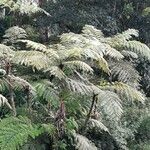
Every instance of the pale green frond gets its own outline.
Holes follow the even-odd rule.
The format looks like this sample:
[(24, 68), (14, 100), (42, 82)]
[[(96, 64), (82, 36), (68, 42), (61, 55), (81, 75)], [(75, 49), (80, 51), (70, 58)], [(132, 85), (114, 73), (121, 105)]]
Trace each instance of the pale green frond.
[(114, 47), (119, 47), (120, 45), (121, 44), (126, 42), (132, 38), (134, 35), (134, 37), (138, 37), (139, 35), (139, 34), (138, 30), (133, 29), (129, 29), (125, 31), (116, 35), (111, 38), (108, 38), (108, 41), (110, 41), (110, 45)]
[(88, 84), (81, 81), (70, 79), (66, 79), (65, 82), (66, 80), (67, 87), (68, 87), (70, 91), (78, 93), (85, 95), (93, 95), (95, 93), (96, 94), (102, 91), (96, 86), (92, 84)]
[(4, 96), (0, 94), (0, 107), (1, 107), (5, 105), (10, 109), (12, 109), (12, 108), (8, 101)]
[(99, 120), (93, 119), (89, 119), (88, 124), (88, 130), (93, 131), (93, 130), (97, 132), (101, 132), (104, 131), (109, 133), (109, 129)]
[(31, 50), (39, 51), (44, 53), (45, 54), (51, 59), (59, 59), (59, 57), (57, 53), (54, 49), (51, 48), (51, 49), (48, 48), (44, 45), (43, 44), (28, 40), (20, 40), (17, 42), (21, 42), (26, 44), (26, 48), (29, 48)]
[(75, 70), (73, 69), (78, 70), (79, 70), (89, 73), (93, 73), (93, 69), (86, 63), (82, 61), (76, 60), (72, 61), (67, 61), (62, 64), (66, 66), (69, 68)]
[(17, 42), (17, 40), (26, 39), (27, 38), (27, 34), (25, 30), (24, 29), (17, 26), (12, 26), (14, 27), (11, 27), (5, 31), (5, 33), (3, 37), (3, 43), (9, 45), (10, 45)]
[(1, 0), (0, 3), (1, 8), (2, 7), (6, 7), (10, 8), (15, 4), (14, 0)]
[(99, 40), (100, 40), (105, 37), (104, 36), (104, 35), (101, 30), (96, 29), (94, 26), (90, 25), (85, 25), (82, 30), (83, 35), (88, 38), (95, 38)]
[(124, 57), (121, 53), (114, 48), (113, 48), (109, 45), (108, 44), (104, 44), (105, 48), (105, 50), (104, 55), (105, 55), (118, 60), (125, 58)]
[(107, 118), (111, 121), (111, 120), (117, 122), (119, 121), (123, 112), (123, 107), (122, 109), (121, 101), (117, 94), (113, 92), (107, 91), (105, 91), (100, 94), (98, 96), (99, 111), (106, 115)]
[(98, 150), (96, 146), (88, 139), (84, 136), (76, 133), (73, 134), (75, 145), (75, 149), (78, 150)]
[(13, 63), (18, 64), (24, 65), (26, 66), (30, 66), (34, 69), (32, 70), (36, 69), (38, 70), (47, 69), (49, 67), (50, 63), (52, 63), (48, 57), (43, 53), (38, 51), (17, 51), (15, 54), (14, 58), (13, 59)]
[(100, 58), (99, 58), (97, 62), (98, 62), (98, 67), (104, 71), (105, 73), (110, 74), (110, 71), (109, 66), (106, 60), (102, 57)]
[(7, 58), (8, 59), (13, 57), (14, 55), (14, 51), (9, 47), (3, 44), (0, 44), (0, 58), (6, 59)]
[(124, 50), (120, 53), (122, 53), (124, 57), (129, 58), (137, 59), (138, 57), (138, 55), (134, 52), (126, 50)]
[(143, 103), (145, 101), (145, 97), (141, 92), (130, 86), (121, 82), (115, 82), (111, 84), (109, 84), (109, 83), (105, 85), (100, 86), (102, 90), (103, 89), (112, 91), (116, 93), (120, 96), (121, 99), (125, 99), (131, 101), (135, 101), (135, 100), (139, 101)]
[(87, 40), (86, 38), (79, 34), (71, 33), (66, 33), (62, 34), (60, 38), (61, 40), (61, 44), (64, 45), (64, 46), (70, 48), (68, 47), (73, 47), (77, 45), (81, 47), (83, 47), (85, 44)]
[(30, 16), (34, 14), (40, 13), (38, 14), (44, 14), (48, 16), (50, 16), (50, 14), (43, 9), (41, 8), (36, 4), (34, 3), (33, 5), (31, 2), (27, 2), (23, 3), (22, 1), (18, 0), (14, 7), (13, 8), (14, 11), (19, 11), (20, 14), (24, 14)]
[(127, 42), (126, 42), (122, 44), (125, 49), (126, 47), (126, 49), (136, 53), (140, 56), (149, 60), (150, 60), (150, 48), (146, 45), (138, 41), (129, 41)]
[(142, 15), (145, 16), (150, 16), (150, 7), (147, 7), (143, 10)]
[(134, 67), (128, 62), (125, 62), (121, 61), (119, 62), (111, 62), (109, 63), (109, 67), (111, 71), (111, 76), (113, 81), (120, 81), (126, 83), (137, 83), (140, 79), (140, 77), (138, 71), (136, 71)]
[(61, 79), (65, 79), (66, 77), (66, 76), (62, 70), (57, 66), (53, 66), (44, 71), (47, 72), (51, 75), (50, 76), (52, 75), (56, 77), (61, 80)]
[(40, 128), (36, 125), (31, 124), (31, 122), (28, 118), (24, 117), (18, 117), (20, 118), (12, 117), (7, 117), (9, 118), (2, 119), (0, 123), (0, 148), (4, 150), (15, 150), (20, 149), (20, 146), (24, 145), (27, 141), (29, 138), (33, 138), (33, 139), (40, 135), (43, 131), (44, 130)]

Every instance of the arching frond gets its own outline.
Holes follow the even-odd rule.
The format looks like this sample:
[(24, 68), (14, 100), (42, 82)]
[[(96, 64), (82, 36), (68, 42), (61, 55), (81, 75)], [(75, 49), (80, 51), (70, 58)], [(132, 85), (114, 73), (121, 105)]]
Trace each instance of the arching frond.
[(57, 87), (53, 87), (54, 85), (50, 82), (46, 80), (44, 80), (40, 82), (34, 84), (34, 86), (37, 92), (37, 96), (41, 98), (46, 100), (47, 102), (50, 101), (53, 103), (53, 102), (56, 103), (56, 100), (59, 100), (58, 94), (59, 96), (57, 89), (56, 91)]
[(49, 49), (44, 45), (43, 44), (28, 40), (18, 40), (18, 42), (21, 42), (26, 44), (26, 47), (30, 49), (30, 50), (34, 50), (42, 52), (48, 56), (49, 58), (54, 60), (55, 59), (59, 59), (59, 57), (57, 53), (54, 49), (50, 48), (52, 49)]
[(13, 59), (13, 63), (18, 64), (24, 65), (26, 66), (30, 66), (34, 69), (32, 70), (36, 69), (39, 70), (43, 69), (47, 69), (49, 67), (50, 63), (53, 63), (50, 60), (44, 53), (36, 51), (17, 51), (15, 54), (14, 58)]
[(27, 34), (25, 30), (24, 29), (17, 26), (12, 26), (14, 27), (11, 27), (5, 31), (5, 33), (3, 37), (4, 38), (3, 43), (7, 43), (5, 44), (10, 45), (17, 42), (17, 40), (26, 39), (27, 38)]
[(138, 41), (130, 41), (123, 43), (123, 47), (126, 48), (126, 49), (136, 53), (140, 56), (149, 60), (150, 60), (150, 48), (144, 44)]
[(98, 95), (99, 111), (103, 112), (110, 121), (112, 120), (118, 122), (121, 117), (121, 116), (123, 112), (122, 105), (121, 106), (121, 101), (117, 94), (114, 93), (109, 91), (106, 91)]
[(83, 47), (84, 46), (86, 41), (87, 41), (86, 38), (79, 34), (71, 33), (64, 33), (66, 34), (62, 34), (60, 38), (61, 40), (61, 44), (64, 45), (64, 46), (70, 48), (68, 47), (73, 47), (77, 45), (80, 47)]
[(74, 69), (83, 71), (89, 73), (87, 72), (92, 73), (93, 73), (93, 70), (89, 65), (82, 61), (76, 60), (72, 61), (67, 61), (62, 64), (66, 66), (69, 68), (74, 70)]
[(88, 139), (86, 137), (79, 134), (74, 134), (76, 133), (73, 134), (75, 143), (75, 148), (78, 150), (98, 150), (96, 146)]
[(4, 96), (0, 94), (0, 107), (1, 107), (5, 105), (10, 109), (12, 109), (12, 108), (8, 101)]
[(138, 57), (138, 55), (134, 52), (126, 50), (124, 50), (120, 53), (122, 53), (124, 57), (129, 58), (137, 59)]
[(138, 91), (134, 88), (128, 85), (121, 82), (114, 82), (113, 84), (109, 84), (101, 86), (101, 89), (109, 90), (114, 92), (118, 94), (119, 95), (121, 99), (126, 99), (132, 101), (138, 100), (139, 101), (143, 103), (145, 99), (144, 95), (142, 93)]
[(109, 45), (108, 44), (104, 44), (105, 48), (105, 50), (104, 55), (105, 55), (118, 60), (125, 58), (124, 57), (121, 53), (114, 48), (113, 48)]
[(22, 89), (23, 87), (24, 91), (27, 87), (29, 91), (29, 92), (34, 95), (35, 95), (35, 91), (36, 92), (34, 88), (30, 83), (23, 79), (19, 77), (17, 77), (13, 75), (8, 75), (7, 77), (9, 80), (13, 85), (13, 87)]
[(93, 119), (89, 119), (88, 124), (88, 129), (92, 131), (95, 130), (97, 132), (103, 132), (101, 131), (109, 132), (108, 128), (99, 120)]
[(13, 57), (14, 53), (13, 49), (12, 51), (11, 48), (3, 44), (0, 44), (0, 58), (5, 59), (7, 58), (8, 59)]
[(109, 66), (106, 60), (102, 57), (102, 59), (101, 57), (98, 61), (98, 65), (100, 69), (101, 69), (108, 74), (110, 74), (110, 71)]
[(0, 126), (0, 148), (4, 150), (15, 150), (20, 148), (23, 144), (27, 142), (27, 141), (30, 137), (34, 138), (40, 135), (43, 131), (38, 126), (31, 124), (30, 120), (28, 118), (24, 117), (14, 118), (16, 117), (9, 117), (2, 120), (1, 119)]
[(31, 2), (27, 2), (23, 3), (22, 1), (18, 0), (17, 2), (12, 9), (12, 10), (17, 11), (21, 14), (24, 14), (30, 16), (34, 14), (40, 13), (38, 14), (44, 14), (48, 16), (50, 16), (50, 14), (43, 9), (41, 8), (36, 4), (34, 3), (33, 5)]
[(69, 89), (70, 90), (74, 92), (75, 92), (85, 95), (92, 95), (94, 93), (96, 94), (102, 91), (97, 87), (96, 86), (91, 84), (87, 84), (83, 82), (75, 80), (69, 79), (67, 79), (66, 82), (67, 86)]
[(114, 81), (120, 81), (126, 83), (137, 83), (140, 79), (140, 77), (138, 71), (136, 71), (132, 65), (128, 62), (125, 62), (121, 61), (119, 62), (111, 62), (109, 63), (109, 67), (111, 71), (112, 79)]
[(120, 46), (120, 44), (124, 43), (131, 39), (133, 36), (138, 37), (139, 35), (139, 34), (138, 30), (133, 29), (129, 29), (123, 32), (118, 34), (111, 38), (108, 38), (108, 41), (110, 41), (110, 45), (114, 46), (112, 47), (116, 47)]
[(66, 77), (66, 76), (63, 71), (64, 70), (62, 70), (57, 66), (53, 66), (44, 71), (47, 72), (51, 75), (50, 76), (52, 75), (56, 77), (61, 80), (61, 79), (65, 79)]
[(101, 30), (96, 29), (94, 26), (89, 25), (85, 25), (82, 30), (83, 35), (88, 38), (95, 38), (99, 40), (102, 40), (100, 39), (104, 38), (104, 36)]

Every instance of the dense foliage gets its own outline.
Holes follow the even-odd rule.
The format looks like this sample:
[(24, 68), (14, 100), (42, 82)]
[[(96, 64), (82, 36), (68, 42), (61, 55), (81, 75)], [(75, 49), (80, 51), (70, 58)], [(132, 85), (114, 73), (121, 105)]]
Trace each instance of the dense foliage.
[(75, 0), (70, 2), (69, 0), (38, 1), (34, 0), (0, 0), (0, 38), (1, 42), (0, 47), (0, 119), (0, 150), (54, 150), (69, 150), (73, 149), (80, 150), (139, 150), (149, 150), (150, 146), (150, 104), (149, 100), (150, 90), (150, 75), (149, 66), (150, 62), (149, 33), (149, 1), (119, 0), (112, 1), (108, 0), (103, 1), (95, 0)]

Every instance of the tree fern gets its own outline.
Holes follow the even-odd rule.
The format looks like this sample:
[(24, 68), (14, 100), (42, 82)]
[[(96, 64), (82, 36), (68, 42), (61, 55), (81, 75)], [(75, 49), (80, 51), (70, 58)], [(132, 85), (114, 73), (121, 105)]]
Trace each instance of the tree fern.
[(63, 63), (63, 65), (71, 69), (79, 70), (89, 73), (93, 73), (93, 69), (87, 64), (84, 62), (77, 60), (73, 60), (75, 61), (67, 61)]
[(112, 60), (109, 64), (109, 69), (110, 67), (111, 73), (112, 81), (120, 81), (126, 83), (130, 83), (135, 84), (133, 83), (137, 84), (138, 82), (139, 80), (140, 82), (140, 77), (138, 71), (136, 71), (132, 64), (126, 61), (112, 62)]
[(138, 30), (133, 29), (129, 29), (125, 31), (116, 35), (113, 37), (111, 39), (112, 44), (118, 44), (118, 46), (123, 43), (124, 43), (132, 38), (134, 37), (132, 36), (138, 37), (139, 35)]
[(14, 27), (11, 27), (5, 31), (5, 33), (3, 37), (3, 43), (9, 45), (11, 45), (17, 42), (17, 40), (26, 39), (27, 38), (27, 34), (25, 30), (24, 29), (17, 26), (12, 26)]
[(44, 71), (49, 73), (49, 76), (53, 76), (52, 75), (55, 77), (56, 77), (61, 80), (61, 79), (65, 79), (67, 77), (63, 71), (57, 66), (52, 66), (50, 67)]
[(106, 118), (107, 118), (112, 121), (118, 122), (120, 119), (123, 112), (123, 110), (122, 106), (121, 101), (117, 94), (114, 93), (109, 91), (106, 91), (98, 95), (98, 110), (104, 114), (105, 114)]
[(82, 83), (79, 79), (79, 82), (78, 80), (74, 80), (69, 78), (65, 80), (66, 84), (68, 89), (73, 92), (78, 93), (85, 95), (92, 95), (93, 93), (97, 94), (98, 93), (102, 91), (96, 86), (92, 84), (86, 83), (85, 84), (82, 80)]
[(124, 43), (123, 42), (123, 47), (138, 54), (139, 56), (147, 59), (150, 60), (150, 51), (149, 47), (142, 43), (138, 41), (129, 41)]
[(125, 99), (127, 100), (134, 101), (137, 101), (135, 100), (142, 102), (142, 104), (145, 100), (145, 96), (140, 92), (134, 88), (126, 84), (119, 82), (114, 82), (116, 83), (109, 84), (102, 86), (101, 85), (101, 89), (103, 89), (113, 91), (117, 93), (120, 97), (122, 99), (126, 98)]
[(88, 124), (88, 130), (93, 131), (93, 129), (96, 133), (99, 132), (100, 132), (100, 133), (104, 131), (109, 133), (109, 129), (99, 120), (93, 119), (89, 119)]
[(33, 69), (33, 70), (37, 69), (38, 70), (47, 69), (49, 66), (51, 62), (49, 58), (43, 53), (38, 51), (17, 51), (15, 54), (14, 59), (13, 57), (13, 62), (17, 64), (19, 64), (27, 66), (31, 66)]
[(2, 59), (6, 59), (7, 58), (8, 59), (13, 57), (14, 55), (14, 51), (9, 47), (3, 44), (0, 44), (0, 58)]
[(83, 136), (79, 134), (74, 134), (76, 133), (73, 134), (75, 143), (75, 148), (78, 150), (97, 150), (97, 147), (89, 140), (84, 136)]

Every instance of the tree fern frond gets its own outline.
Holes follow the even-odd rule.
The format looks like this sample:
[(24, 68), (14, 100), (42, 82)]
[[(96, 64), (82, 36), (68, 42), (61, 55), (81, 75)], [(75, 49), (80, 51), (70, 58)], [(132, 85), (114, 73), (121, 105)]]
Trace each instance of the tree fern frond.
[(138, 37), (139, 35), (139, 34), (138, 30), (133, 29), (129, 29), (125, 31), (114, 36), (115, 37), (108, 38), (108, 41), (110, 41), (110, 45), (114, 47), (119, 47), (120, 45), (121, 44), (126, 42), (132, 38), (133, 36)]
[(142, 43), (138, 41), (129, 41), (124, 43), (123, 42), (123, 47), (126, 48), (126, 49), (136, 53), (140, 56), (149, 60), (150, 60), (150, 51), (149, 47)]
[(0, 44), (0, 58), (6, 59), (7, 58), (8, 59), (13, 57), (14, 56), (14, 52), (15, 51), (11, 50), (11, 48), (3, 44)]
[(83, 35), (88, 38), (90, 37), (91, 38), (95, 38), (99, 40), (100, 40), (105, 37), (104, 36), (104, 35), (101, 30), (96, 29), (94, 26), (89, 25), (85, 25), (82, 30)]
[(30, 121), (27, 118), (23, 117), (16, 118), (14, 117), (8, 117), (10, 118), (6, 118), (2, 120), (1, 119), (0, 126), (0, 148), (4, 150), (14, 150), (19, 149), (19, 147), (23, 145), (23, 144), (27, 142), (27, 141), (30, 137), (34, 138), (38, 136), (43, 132), (38, 126), (34, 125), (32, 125)]
[(99, 103), (98, 101), (99, 105), (99, 111), (103, 112), (110, 121), (112, 121), (110, 120), (114, 121), (118, 122), (121, 117), (121, 116), (123, 112), (122, 105), (121, 106), (121, 101), (117, 94), (114, 93), (109, 91), (106, 91), (98, 95)]
[(109, 131), (107, 127), (99, 120), (93, 119), (89, 119), (88, 124), (88, 129), (92, 131), (95, 130), (97, 133), (97, 131), (100, 132), (104, 131), (109, 133)]
[(24, 29), (17, 26), (12, 26), (14, 27), (11, 27), (5, 31), (5, 33), (3, 37), (4, 38), (3, 43), (9, 45), (10, 45), (17, 42), (17, 40), (26, 39), (27, 38), (27, 34), (25, 30)]
[(98, 63), (98, 65), (100, 68), (101, 69), (108, 74), (110, 74), (110, 71), (109, 66), (106, 60), (102, 57), (103, 58), (99, 58)]
[(47, 55), (50, 59), (59, 59), (59, 57), (56, 51), (55, 52), (52, 48), (50, 49), (49, 49), (44, 45), (43, 44), (28, 40), (18, 40), (18, 42), (21, 42), (26, 44), (26, 47), (32, 50), (34, 50), (42, 52)]
[(9, 109), (13, 109), (12, 108), (8, 101), (4, 96), (0, 94), (0, 107), (4, 105), (6, 105)]
[(66, 34), (62, 34), (60, 38), (61, 40), (61, 44), (65, 46), (66, 47), (73, 47), (77, 45), (81, 47), (83, 47), (84, 46), (86, 41), (87, 41), (86, 38), (79, 34), (71, 33), (64, 33)]
[(13, 82), (13, 86), (16, 88), (20, 87), (21, 89), (24, 88), (24, 89), (28, 88), (29, 92), (34, 95), (35, 95), (36, 90), (35, 89), (30, 83), (23, 79), (19, 77), (17, 77), (13, 75), (8, 75), (7, 77), (11, 82), (12, 84)]
[(83, 71), (89, 73), (87, 72), (92, 73), (93, 73), (93, 70), (89, 65), (82, 61), (76, 60), (74, 61), (67, 61), (63, 63), (64, 65), (71, 69), (75, 69)]
[(105, 48), (105, 52), (104, 55), (114, 58), (118, 60), (125, 58), (124, 57), (121, 53), (114, 48), (113, 48), (109, 45), (108, 44), (104, 44)]
[(39, 14), (44, 14), (48, 16), (50, 16), (50, 14), (43, 9), (38, 6), (38, 5), (34, 3), (34, 4), (30, 2), (27, 2), (23, 3), (22, 1), (18, 0), (15, 4), (13, 8), (11, 9), (14, 11), (19, 11), (20, 14), (24, 14), (30, 16), (34, 14), (41, 13)]
[(138, 91), (134, 88), (128, 85), (121, 82), (114, 82), (113, 84), (109, 84), (101, 86), (101, 89), (109, 90), (114, 92), (118, 94), (121, 98), (121, 99), (125, 99), (124, 98), (128, 100), (133, 101), (137, 100), (142, 102), (142, 104), (145, 100), (145, 99), (144, 95), (140, 92)]
[(58, 67), (57, 66), (53, 66), (51, 67), (44, 71), (44, 72), (48, 72), (50, 75), (51, 76), (52, 75), (56, 77), (61, 80), (61, 79), (65, 79), (66, 77), (65, 73)]
[(64, 80), (66, 81), (67, 86), (69, 89), (70, 90), (74, 92), (75, 92), (85, 95), (92, 95), (93, 93), (97, 93), (96, 94), (102, 91), (97, 87), (96, 86), (91, 84), (87, 84), (83, 82), (75, 80), (69, 79)]
[(120, 53), (122, 53), (124, 57), (136, 59), (138, 58), (138, 55), (134, 52), (126, 50), (124, 50)]
[(58, 94), (59, 95), (57, 90), (56, 89), (55, 91), (56, 87), (53, 87), (52, 83), (46, 80), (45, 82), (45, 80), (43, 81), (37, 83), (36, 82), (34, 86), (37, 92), (37, 96), (41, 98), (46, 100), (48, 102), (49, 101), (53, 101), (51, 102), (55, 101), (56, 103), (56, 100), (59, 100)]
[(128, 62), (124, 62), (120, 61), (118, 62), (110, 62), (109, 65), (110, 63), (109, 67), (111, 71), (112, 79), (114, 81), (120, 81), (126, 83), (139, 83), (137, 82), (141, 79), (140, 78), (138, 71), (136, 71), (132, 65)]
[(13, 63), (18, 64), (24, 65), (26, 66), (30, 66), (34, 69), (32, 70), (36, 69), (39, 70), (43, 69), (47, 69), (49, 66), (51, 62), (49, 58), (43, 53), (38, 51), (17, 51), (15, 54), (14, 58), (13, 59)]
[(88, 139), (86, 137), (79, 134), (74, 134), (76, 133), (73, 134), (75, 143), (75, 148), (78, 150), (98, 150), (96, 146)]

